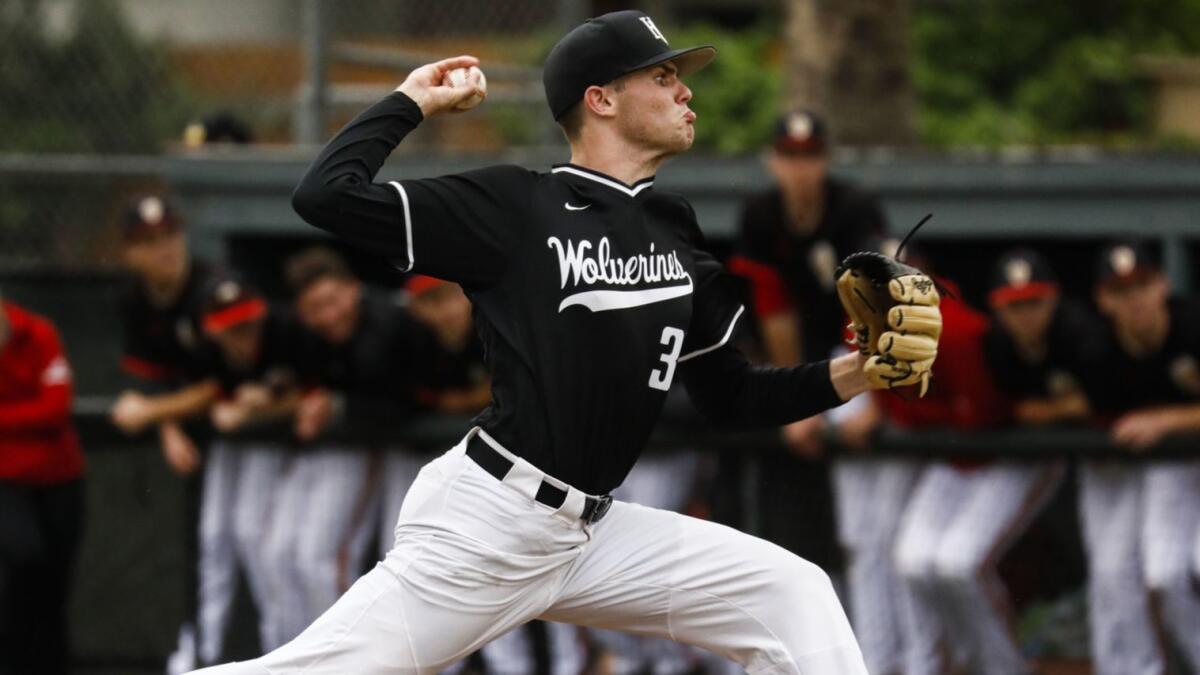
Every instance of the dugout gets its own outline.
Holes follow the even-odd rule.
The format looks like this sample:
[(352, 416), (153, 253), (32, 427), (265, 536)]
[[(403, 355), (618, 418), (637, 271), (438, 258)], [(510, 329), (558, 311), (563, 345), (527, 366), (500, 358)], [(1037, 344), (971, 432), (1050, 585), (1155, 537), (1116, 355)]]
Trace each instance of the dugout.
[[(895, 234), (901, 234), (928, 212), (935, 215), (919, 236), (941, 273), (959, 281), (968, 300), (980, 304), (988, 266), (1000, 251), (1018, 242), (1039, 248), (1051, 258), (1069, 291), (1085, 294), (1090, 283), (1092, 255), (1105, 238), (1134, 233), (1157, 240), (1176, 290), (1194, 293), (1200, 256), (1200, 159), (1156, 156), (890, 156), (863, 153), (839, 155), (832, 168), (881, 195)], [(91, 460), (88, 518), (77, 598), (73, 604), (79, 659), (91, 664), (156, 665), (173, 643), (175, 620), (181, 610), (172, 586), (185, 557), (172, 533), (182, 502), (149, 440), (120, 438), (103, 420), (109, 399), (119, 390), (119, 325), (114, 311), (122, 280), (109, 268), (69, 272), (39, 268), (0, 271), (5, 295), (53, 318), (60, 327), (79, 379), (78, 419)], [(0, 170), (15, 190), (26, 184), (65, 186), (87, 183), (113, 184), (112, 204), (122, 204), (129, 185), (171, 184), (189, 222), (189, 236), (197, 254), (245, 268), (268, 292), (282, 292), (276, 274), (288, 252), (324, 237), (291, 212), (290, 193), (310, 159), (310, 153), (262, 150), (137, 159), (123, 169), (119, 161), (6, 162)], [(735, 233), (738, 205), (745, 196), (767, 185), (767, 174), (758, 158), (683, 157), (667, 164), (655, 185), (690, 197), (715, 250), (726, 252)], [(755, 459), (745, 448), (771, 445), (770, 436), (727, 437), (720, 446), (735, 456), (736, 470), (724, 477), (732, 492), (713, 505), (748, 530), (775, 534), (790, 526), (765, 520), (803, 497), (794, 485), (758, 489), (765, 477), (782, 475), (792, 459), (766, 450)], [(1067, 431), (1055, 435), (987, 436), (987, 442), (966, 444), (954, 434), (888, 438), (888, 446), (911, 451), (1000, 454), (1092, 452), (1098, 439)], [(539, 155), (440, 159), (400, 156), (385, 166), (383, 177), (438, 175), (497, 161), (544, 167), (561, 158)], [(1072, 499), (1062, 497), (1032, 548), (1044, 550), (1072, 536)], [(370, 282), (398, 286), (404, 278), (384, 262), (354, 251), (351, 264)], [(713, 442), (703, 434), (685, 437), (676, 429), (664, 429), (656, 443), (705, 445)], [(1057, 559), (1055, 565), (1068, 568), (1079, 560)], [(1186, 441), (1176, 451), (1196, 452)]]

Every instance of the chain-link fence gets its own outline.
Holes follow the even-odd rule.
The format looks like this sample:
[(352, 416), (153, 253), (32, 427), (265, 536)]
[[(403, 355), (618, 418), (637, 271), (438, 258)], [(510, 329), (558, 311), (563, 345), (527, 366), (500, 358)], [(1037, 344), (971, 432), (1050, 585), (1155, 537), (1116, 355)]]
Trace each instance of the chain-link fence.
[(389, 92), (413, 66), (453, 53), (474, 52), (488, 61), (491, 99), (480, 114), (432, 123), (405, 151), (485, 150), (557, 141), (556, 132), (544, 114), (538, 65), (561, 24), (581, 18), (589, 9), (579, 0), (449, 0), (436, 2), (383, 0), (208, 0), (0, 0), (0, 135), (0, 270), (108, 268), (118, 263), (116, 224), (121, 205), (131, 193), (159, 186), (153, 162), (127, 158), (191, 151), (202, 145), (254, 143), (256, 153), (298, 141), (319, 142), (366, 105)]
[[(765, 64), (778, 63), (778, 0), (707, 0), (702, 8), (680, 0), (252, 0), (0, 0), (0, 187), (0, 270), (110, 268), (117, 264), (117, 215), (129, 194), (158, 185), (152, 161), (128, 158), (187, 153), (271, 153), (290, 146), (318, 144), (363, 108), (393, 89), (413, 67), (451, 55), (471, 52), (483, 60), (489, 81), (489, 103), (468, 115), (435, 117), (399, 149), (401, 154), (478, 153), (561, 146), (563, 137), (546, 112), (539, 65), (562, 31), (592, 14), (634, 6), (654, 13), (669, 34), (682, 43), (717, 43), (723, 58), (697, 77), (708, 78), (693, 105), (706, 123), (697, 135), (697, 147), (725, 151), (757, 148), (773, 116), (778, 79)], [(732, 25), (758, 25), (754, 33), (723, 33), (730, 11), (744, 15)]]
[(467, 51), (490, 60), (497, 101), (540, 99), (540, 92), (527, 91), (557, 27), (587, 12), (578, 1), (530, 2), (523, 0), (451, 0), (436, 2), (381, 0), (277, 0), (189, 2), (185, 0), (57, 0), (0, 0), (0, 86), (6, 92), (0, 105), (0, 152), (142, 153), (159, 151), (184, 138), (185, 125), (225, 111), (246, 132), (230, 135), (228, 123), (215, 130), (221, 139), (290, 142), (314, 88), (325, 94), (331, 124), (343, 114), (395, 86), (405, 71), (432, 58)]

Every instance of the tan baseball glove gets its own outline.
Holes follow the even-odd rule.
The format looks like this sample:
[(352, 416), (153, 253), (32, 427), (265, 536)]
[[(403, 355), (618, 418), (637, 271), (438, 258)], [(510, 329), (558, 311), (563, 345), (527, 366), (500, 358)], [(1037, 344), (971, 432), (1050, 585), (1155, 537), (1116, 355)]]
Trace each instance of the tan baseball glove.
[(884, 389), (919, 384), (921, 397), (926, 394), (943, 322), (938, 307), (940, 299), (934, 280), (920, 270), (876, 252), (858, 252), (844, 259), (836, 273), (836, 284), (840, 300), (850, 319), (858, 350), (869, 357), (863, 370), (872, 387)]

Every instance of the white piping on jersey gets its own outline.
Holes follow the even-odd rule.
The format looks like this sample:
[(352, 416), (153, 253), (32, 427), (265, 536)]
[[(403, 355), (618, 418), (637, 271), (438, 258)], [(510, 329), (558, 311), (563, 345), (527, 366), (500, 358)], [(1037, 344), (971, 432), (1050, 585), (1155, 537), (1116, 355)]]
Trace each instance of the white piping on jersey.
[(413, 248), (412, 225), (409, 201), (406, 191), (398, 181), (391, 181), (390, 184), (395, 187), (401, 198), (405, 222), (406, 243), (408, 258), (408, 262), (407, 266), (395, 266), (402, 272), (409, 272), (413, 267), (415, 263), (415, 258)]
[(635, 196), (641, 191), (653, 185), (653, 180), (638, 184), (632, 189), (616, 181), (589, 173), (569, 166), (560, 166), (552, 169), (551, 173), (567, 172), (585, 178), (589, 179), (622, 192), (630, 196)]
[(698, 356), (700, 356), (715, 350), (726, 344), (731, 338), (735, 325), (745, 309), (744, 305), (740, 305), (737, 311), (732, 319), (724, 336), (718, 343), (702, 349), (691, 352), (678, 358), (676, 362), (683, 362)]
[(647, 305), (688, 295), (693, 291), (690, 275), (684, 285), (638, 290), (595, 290), (573, 294), (563, 299), (558, 309), (560, 313), (568, 307), (576, 305), (583, 306), (594, 312), (623, 309)]

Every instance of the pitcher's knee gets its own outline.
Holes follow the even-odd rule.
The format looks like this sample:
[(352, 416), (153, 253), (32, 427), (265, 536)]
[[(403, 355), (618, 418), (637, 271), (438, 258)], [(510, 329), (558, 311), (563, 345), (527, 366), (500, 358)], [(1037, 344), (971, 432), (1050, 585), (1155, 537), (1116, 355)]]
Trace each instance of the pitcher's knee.
[(803, 635), (835, 635), (845, 623), (845, 632), (849, 634), (849, 624), (829, 575), (820, 567), (799, 557), (781, 550), (781, 555), (772, 560), (766, 583), (758, 589), (763, 606), (773, 608), (759, 618), (775, 625), (775, 629), (782, 635), (790, 635), (789, 642)]
[(832, 593), (833, 589), (831, 577), (819, 566), (798, 556), (784, 552), (772, 561), (772, 580), (770, 591), (780, 593), (785, 595), (823, 593), (827, 590)]

